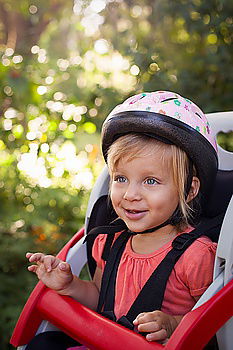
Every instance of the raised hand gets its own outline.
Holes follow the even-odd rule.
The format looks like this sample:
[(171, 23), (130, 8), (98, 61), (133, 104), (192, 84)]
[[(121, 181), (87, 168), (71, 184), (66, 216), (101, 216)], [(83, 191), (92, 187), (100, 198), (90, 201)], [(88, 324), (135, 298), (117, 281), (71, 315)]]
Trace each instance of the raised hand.
[(61, 260), (51, 255), (47, 255), (40, 253), (33, 253), (27, 252), (26, 256), (31, 263), (36, 263), (28, 267), (28, 270), (35, 273), (42, 282), (48, 287), (56, 291), (60, 294), (66, 294), (66, 289), (70, 286), (72, 282), (74, 277), (71, 271), (70, 265), (68, 263)]

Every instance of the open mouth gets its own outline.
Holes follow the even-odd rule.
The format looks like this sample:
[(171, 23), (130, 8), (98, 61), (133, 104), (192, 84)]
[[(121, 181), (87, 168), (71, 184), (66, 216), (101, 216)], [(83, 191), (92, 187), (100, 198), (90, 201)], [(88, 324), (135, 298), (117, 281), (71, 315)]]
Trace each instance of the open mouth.
[(139, 221), (144, 219), (148, 212), (149, 211), (144, 209), (138, 210), (140, 209), (134, 209), (122, 208), (123, 210), (123, 214), (122, 212), (123, 217), (122, 218), (126, 220), (128, 223), (131, 222), (139, 222)]
[(133, 217), (136, 216), (134, 217), (139, 217), (147, 212), (147, 210), (143, 210), (129, 209), (124, 209), (127, 216)]
[(132, 214), (136, 214), (141, 213), (146, 211), (140, 210), (132, 210), (126, 209), (127, 212)]

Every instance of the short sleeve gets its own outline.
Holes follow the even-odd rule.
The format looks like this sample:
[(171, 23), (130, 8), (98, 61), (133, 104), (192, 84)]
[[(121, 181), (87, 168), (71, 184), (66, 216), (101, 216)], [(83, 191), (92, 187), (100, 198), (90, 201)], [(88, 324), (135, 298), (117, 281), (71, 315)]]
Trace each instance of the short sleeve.
[(184, 281), (190, 292), (193, 297), (197, 297), (202, 295), (212, 282), (213, 278), (213, 273), (217, 244), (212, 242), (208, 237), (199, 237), (187, 250), (183, 256), (183, 262), (182, 264)]
[(106, 240), (107, 235), (105, 234), (102, 234), (98, 235), (94, 242), (92, 249), (92, 255), (94, 259), (96, 262), (97, 266), (101, 269), (103, 269), (104, 265), (104, 262), (102, 258), (101, 258), (104, 247)]

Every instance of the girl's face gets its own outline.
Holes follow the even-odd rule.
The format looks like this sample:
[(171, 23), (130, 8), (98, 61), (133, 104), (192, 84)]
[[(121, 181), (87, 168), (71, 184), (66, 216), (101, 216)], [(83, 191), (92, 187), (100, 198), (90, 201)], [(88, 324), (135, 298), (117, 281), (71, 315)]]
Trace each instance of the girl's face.
[(150, 228), (156, 227), (166, 221), (174, 212), (179, 202), (178, 193), (173, 180), (171, 161), (169, 155), (165, 155), (168, 159), (162, 161), (159, 152), (151, 155), (142, 155), (130, 160), (127, 157), (121, 158), (113, 171), (110, 194), (113, 206), (117, 214), (126, 224), (129, 230), (136, 232), (141, 232)]

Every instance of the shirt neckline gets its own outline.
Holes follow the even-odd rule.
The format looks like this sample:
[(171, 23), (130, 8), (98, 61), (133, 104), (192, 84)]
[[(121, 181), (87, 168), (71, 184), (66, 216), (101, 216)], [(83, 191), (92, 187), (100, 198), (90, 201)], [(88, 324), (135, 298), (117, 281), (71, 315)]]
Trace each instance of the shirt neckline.
[[(132, 239), (133, 237), (131, 236), (126, 245), (125, 253), (130, 256), (135, 258), (146, 259), (154, 257), (161, 254), (162, 253), (167, 250), (170, 250), (172, 247), (172, 242), (175, 238), (174, 237), (169, 241), (159, 248), (153, 252), (148, 254), (142, 254), (134, 252), (132, 248)], [(178, 233), (176, 237), (184, 233), (188, 233), (192, 231), (193, 229), (193, 227), (188, 227), (187, 229), (180, 233)]]

